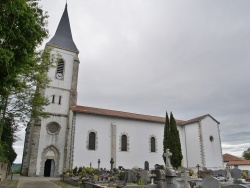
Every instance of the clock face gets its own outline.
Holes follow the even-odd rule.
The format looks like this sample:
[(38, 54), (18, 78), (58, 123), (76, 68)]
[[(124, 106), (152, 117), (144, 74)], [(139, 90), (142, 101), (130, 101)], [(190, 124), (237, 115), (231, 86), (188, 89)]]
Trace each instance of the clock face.
[(63, 79), (63, 74), (61, 73), (57, 73), (56, 76), (57, 79)]

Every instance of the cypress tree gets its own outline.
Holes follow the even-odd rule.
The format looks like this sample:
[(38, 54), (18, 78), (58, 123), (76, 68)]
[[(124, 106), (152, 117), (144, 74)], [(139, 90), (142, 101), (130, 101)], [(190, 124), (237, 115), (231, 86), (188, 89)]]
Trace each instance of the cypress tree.
[[(170, 124), (169, 119), (167, 111), (166, 113), (165, 125), (164, 130), (163, 145), (163, 153), (167, 152), (166, 151), (166, 149), (170, 149), (171, 140), (170, 129)], [(163, 154), (163, 159), (166, 165), (166, 156), (165, 158)]]
[(169, 148), (171, 153), (172, 153), (171, 159), (171, 163), (173, 167), (178, 168), (180, 165), (181, 167), (181, 162), (183, 158), (181, 150), (181, 146), (179, 132), (176, 125), (176, 122), (172, 113), (171, 111), (170, 118), (170, 127), (171, 141), (170, 148)]

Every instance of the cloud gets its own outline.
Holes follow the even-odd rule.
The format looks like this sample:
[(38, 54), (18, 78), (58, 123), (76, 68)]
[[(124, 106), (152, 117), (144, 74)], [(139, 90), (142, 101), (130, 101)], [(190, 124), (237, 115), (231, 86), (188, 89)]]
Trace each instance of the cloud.
[[(104, 0), (84, 1), (77, 0), (68, 3), (68, 9), (74, 41), (80, 51), (80, 63), (78, 87), (78, 104), (160, 116), (164, 116), (166, 110), (173, 111), (177, 119), (189, 119), (206, 114), (210, 114), (221, 123), (220, 127), (223, 152), (230, 152), (237, 155), (243, 152), (248, 146), (249, 139), (247, 135), (250, 130), (248, 120), (250, 109), (250, 89), (249, 74), (250, 66), (249, 62), (250, 56), (249, 50), (250, 16), (249, 12), (250, 2), (245, 0), (239, 1), (228, 0), (212, 1), (191, 0), (191, 1), (149, 0), (103, 1)], [(50, 35), (53, 36), (65, 6), (58, 0), (53, 1), (43, 0), (41, 3), (50, 16), (49, 21), (49, 27)]]

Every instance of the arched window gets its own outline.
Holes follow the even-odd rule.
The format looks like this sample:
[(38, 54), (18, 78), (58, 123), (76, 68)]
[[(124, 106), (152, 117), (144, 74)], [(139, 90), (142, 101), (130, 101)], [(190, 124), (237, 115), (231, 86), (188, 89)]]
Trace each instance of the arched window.
[(155, 137), (151, 137), (151, 152), (155, 152), (156, 151), (155, 148)]
[(94, 132), (90, 132), (89, 137), (89, 148), (87, 149), (91, 150), (95, 150), (95, 148), (96, 134)]
[(121, 142), (121, 151), (127, 151), (127, 136), (126, 135), (122, 135)]
[(64, 62), (62, 59), (58, 61), (56, 73), (56, 78), (59, 79), (63, 79), (64, 69)]

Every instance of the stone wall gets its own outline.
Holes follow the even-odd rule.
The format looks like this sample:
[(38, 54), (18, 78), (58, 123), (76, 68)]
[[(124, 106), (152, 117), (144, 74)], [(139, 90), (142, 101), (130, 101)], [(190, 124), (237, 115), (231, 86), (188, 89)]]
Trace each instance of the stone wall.
[(8, 164), (1, 162), (0, 163), (0, 182), (1, 182), (7, 177), (8, 169)]
[(40, 131), (41, 127), (40, 124), (35, 124), (33, 128), (33, 133), (31, 141), (31, 148), (30, 159), (28, 172), (28, 176), (36, 176), (37, 161), (38, 145), (39, 145)]

